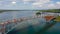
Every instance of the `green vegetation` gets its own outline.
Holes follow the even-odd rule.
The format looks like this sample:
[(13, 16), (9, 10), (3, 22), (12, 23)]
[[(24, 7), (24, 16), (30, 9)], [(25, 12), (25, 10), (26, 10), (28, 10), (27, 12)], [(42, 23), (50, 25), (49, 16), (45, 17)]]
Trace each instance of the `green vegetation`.
[(36, 14), (36, 15), (40, 15), (41, 13), (39, 12), (49, 12), (56, 13), (60, 13), (60, 9), (50, 9), (48, 10), (38, 10)]
[(8, 11), (11, 11), (9, 10), (0, 10), (0, 13)]
[(57, 18), (53, 21), (57, 21), (60, 22), (60, 16), (56, 17)]
[(36, 15), (40, 15), (42, 13), (38, 12), (37, 11)]
[(1, 13), (5, 11), (0, 10), (0, 14)]
[(21, 11), (19, 10), (0, 10), (0, 13), (4, 12), (13, 11)]
[(60, 13), (60, 9), (52, 9), (48, 10), (37, 10), (40, 12), (49, 12)]

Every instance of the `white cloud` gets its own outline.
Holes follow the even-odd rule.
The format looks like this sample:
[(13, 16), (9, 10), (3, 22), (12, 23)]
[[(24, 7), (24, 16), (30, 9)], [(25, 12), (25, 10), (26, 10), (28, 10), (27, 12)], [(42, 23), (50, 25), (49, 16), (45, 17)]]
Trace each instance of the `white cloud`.
[(55, 3), (56, 8), (60, 9), (60, 2), (56, 2), (56, 5)]
[(56, 4), (60, 4), (60, 2), (56, 2)]
[(27, 4), (31, 1), (33, 0), (23, 0), (24, 4)]
[(40, 2), (37, 2), (33, 3), (33, 5), (40, 5), (44, 4)]
[(28, 2), (32, 0), (23, 0), (24, 2)]
[(42, 8), (45, 9), (43, 8), (48, 9), (53, 9), (60, 8), (60, 2), (53, 3), (55, 2), (51, 0), (23, 0), (24, 2), (24, 4), (26, 4), (30, 2), (34, 1), (32, 4), (33, 7), (38, 8)]
[(12, 4), (16, 4), (15, 0), (14, 2), (13, 0)]
[(48, 3), (52, 1), (48, 0), (37, 0), (36, 2), (32, 3), (33, 6), (38, 7), (43, 7), (43, 5)]
[[(37, 1), (33, 3), (32, 2), (32, 6), (39, 7), (45, 9), (55, 9), (60, 8), (60, 2), (53, 3), (53, 1), (49, 0), (40, 0), (38, 1)], [(51, 4), (51, 2), (52, 2), (52, 3)]]
[(31, 5), (35, 6), (42, 7), (42, 4), (44, 3), (36, 2), (38, 3), (34, 3)]
[(50, 0), (39, 0), (36, 2), (46, 3), (50, 2)]
[(48, 4), (47, 8), (50, 9), (54, 9), (58, 8), (57, 5), (52, 3), (53, 4)]
[(12, 5), (17, 3), (16, 0), (13, 0), (11, 3)]
[(48, 7), (54, 7), (56, 5), (52, 4), (48, 4)]
[(56, 4), (53, 3), (48, 4), (45, 8), (52, 9), (60, 9), (60, 5), (55, 3)]
[(36, 2), (38, 0), (22, 0), (24, 4), (27, 4), (32, 2)]
[[(10, 8), (12, 8), (13, 6), (14, 9), (18, 7), (18, 8), (25, 9), (23, 8), (27, 9), (25, 8), (29, 9), (27, 8), (33, 9), (37, 9), (35, 8), (39, 9), (43, 8), (41, 9), (46, 9), (46, 8), (50, 9), (53, 8), (51, 9), (56, 8), (60, 8), (60, 2), (58, 1), (54, 2), (56, 1), (48, 0), (6, 0), (4, 1), (0, 1), (0, 8), (4, 7), (3, 8), (5, 7)], [(19, 4), (18, 5), (18, 3), (19, 3)], [(21, 8), (21, 6), (22, 6), (22, 7)]]

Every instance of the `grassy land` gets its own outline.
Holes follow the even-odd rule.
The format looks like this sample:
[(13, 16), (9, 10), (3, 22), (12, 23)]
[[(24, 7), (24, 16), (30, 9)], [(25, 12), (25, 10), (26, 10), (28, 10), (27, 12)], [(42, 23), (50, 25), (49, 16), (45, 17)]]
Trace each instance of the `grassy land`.
[(60, 16), (56, 17), (57, 18), (53, 21), (57, 21), (60, 22)]
[(49, 12), (60, 13), (60, 9), (52, 9), (48, 10), (38, 10), (38, 12)]

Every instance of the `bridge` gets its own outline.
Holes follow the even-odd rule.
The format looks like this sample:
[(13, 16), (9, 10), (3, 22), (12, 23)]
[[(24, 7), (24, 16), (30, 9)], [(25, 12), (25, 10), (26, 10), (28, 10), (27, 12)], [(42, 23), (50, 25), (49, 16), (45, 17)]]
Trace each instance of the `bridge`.
[[(6, 34), (11, 31), (11, 30), (15, 28), (19, 25), (20, 25), (21, 22), (33, 19), (40, 18), (42, 17), (40, 16), (34, 16), (30, 17), (24, 17), (16, 19), (10, 20), (8, 20), (5, 22), (0, 23), (0, 33), (2, 34)], [(47, 21), (48, 22), (54, 18), (56, 17), (54, 16), (46, 16), (41, 18), (45, 18)]]

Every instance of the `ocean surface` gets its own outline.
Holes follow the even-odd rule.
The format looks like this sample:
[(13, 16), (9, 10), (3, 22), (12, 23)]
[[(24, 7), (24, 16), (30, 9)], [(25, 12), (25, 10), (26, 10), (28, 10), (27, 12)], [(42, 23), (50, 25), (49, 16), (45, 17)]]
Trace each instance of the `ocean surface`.
[[(55, 22), (57, 23), (53, 25), (53, 26), (46, 30), (41, 32), (42, 33), (36, 33), (38, 32), (44, 28), (44, 26), (48, 25), (46, 24), (46, 20), (43, 18), (35, 18), (37, 19), (33, 19), (21, 22), (21, 24), (8, 33), (6, 34), (60, 34), (60, 23)], [(36, 15), (34, 14), (38, 11), (10, 11), (6, 12), (0, 13), (0, 22), (5, 22), (3, 21), (11, 20), (17, 18), (28, 17), (32, 17), (30, 16)], [(25, 26), (27, 27), (24, 27)], [(22, 27), (24, 28), (21, 28)]]

